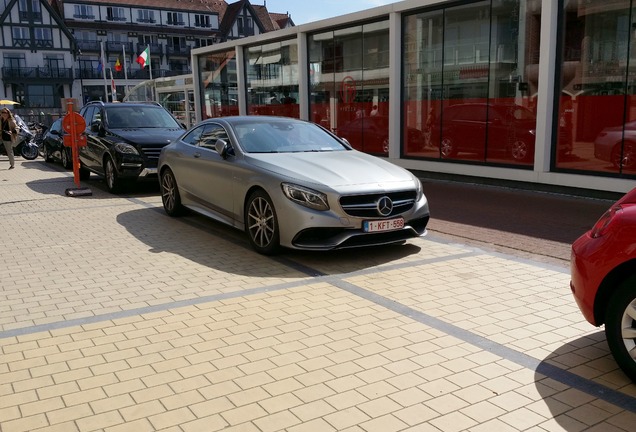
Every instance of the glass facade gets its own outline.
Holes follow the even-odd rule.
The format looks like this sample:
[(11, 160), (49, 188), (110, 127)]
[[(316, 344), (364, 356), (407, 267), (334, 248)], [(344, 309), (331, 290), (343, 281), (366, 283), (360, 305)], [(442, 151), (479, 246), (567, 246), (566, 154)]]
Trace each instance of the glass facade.
[[(427, 171), (608, 190), (628, 191), (636, 175), (636, 46), (636, 0), (437, 0), (412, 0), (377, 9), (377, 13), (360, 13), (347, 22), (338, 20), (287, 29), (284, 37), (274, 34), (227, 42), (220, 51), (198, 52), (198, 92), (202, 119), (230, 114), (287, 116), (310, 120), (346, 139), (357, 150), (389, 158), (402, 166)], [(241, 65), (236, 62), (236, 53), (240, 53)]]
[(199, 66), (202, 96), (202, 119), (212, 118), (230, 115), (239, 115), (238, 102), (238, 83), (236, 53), (235, 49), (214, 53), (199, 57)]
[(584, 2), (564, 1), (561, 9), (563, 30), (560, 71), (560, 95), (558, 99), (557, 121), (567, 133), (559, 134), (556, 141), (556, 168), (622, 176), (636, 174), (636, 102), (634, 85), (636, 76), (636, 49), (633, 45), (636, 37), (636, 18), (634, 14), (636, 5), (630, 0), (588, 0)]
[(250, 47), (246, 49), (246, 58), (245, 62), (247, 95), (247, 110), (250, 115), (271, 115), (300, 118), (298, 99), (298, 83), (299, 79), (298, 50), (297, 40), (292, 40)]
[(310, 119), (347, 139), (354, 148), (372, 154), (384, 155), (388, 154), (389, 138), (388, 102), (389, 98), (389, 25), (388, 20), (320, 33), (308, 36), (310, 110)]
[(540, 2), (521, 0), (488, 0), (426, 12), (406, 15), (403, 21), (403, 152), (404, 156), (498, 164), (512, 164), (529, 167), (533, 165), (536, 130), (536, 95), (538, 84)]

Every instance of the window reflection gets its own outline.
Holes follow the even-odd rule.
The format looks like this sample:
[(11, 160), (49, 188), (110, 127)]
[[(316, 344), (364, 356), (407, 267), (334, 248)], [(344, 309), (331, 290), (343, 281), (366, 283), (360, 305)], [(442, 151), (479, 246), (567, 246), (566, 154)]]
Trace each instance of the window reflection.
[[(534, 155), (536, 116), (535, 112), (538, 70), (538, 49), (540, 14), (540, 2), (529, 0), (511, 0), (507, 1), (484, 1), (423, 13), (405, 16), (403, 28), (404, 50), (403, 56), (404, 110), (403, 152), (406, 156), (532, 166)], [(412, 129), (421, 130), (421, 138), (412, 133)]]
[(561, 68), (561, 92), (557, 113), (557, 120), (562, 131), (557, 136), (556, 168), (601, 172), (613, 174), (636, 174), (635, 144), (636, 140), (636, 109), (635, 90), (633, 84), (636, 72), (636, 52), (629, 40), (633, 40), (636, 21), (630, 0), (589, 0), (585, 2), (565, 2), (563, 13), (564, 20), (563, 57)]
[(354, 148), (366, 152), (381, 155), (388, 154), (389, 48), (389, 27), (388, 20), (334, 31), (310, 35), (308, 44), (310, 67), (310, 98), (311, 120), (331, 130), (340, 136), (347, 139)]
[(248, 113), (252, 115), (270, 115), (300, 118), (298, 99), (298, 47), (296, 41), (292, 40), (250, 47), (246, 52), (246, 66), (248, 101)]
[(238, 93), (237, 72), (235, 56), (236, 51), (233, 49), (228, 51), (215, 53), (204, 56), (200, 58), (200, 64), (202, 88), (202, 119), (219, 117), (231, 115), (238, 115)]

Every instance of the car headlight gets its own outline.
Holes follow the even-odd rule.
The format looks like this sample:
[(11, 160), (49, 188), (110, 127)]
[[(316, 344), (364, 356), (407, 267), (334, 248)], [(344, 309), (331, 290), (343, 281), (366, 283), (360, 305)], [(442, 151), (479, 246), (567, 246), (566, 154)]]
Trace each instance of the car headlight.
[(282, 190), (287, 198), (296, 203), (309, 208), (321, 211), (329, 210), (329, 206), (327, 200), (327, 196), (320, 192), (300, 186), (288, 183), (282, 183)]
[(422, 199), (423, 195), (423, 188), (420, 180), (416, 178), (414, 181), (415, 181), (416, 193), (416, 202), (420, 201)]
[(116, 143), (114, 146), (115, 151), (126, 154), (132, 154), (137, 155), (139, 154), (136, 148), (133, 146), (129, 144), (125, 143)]
[(590, 237), (594, 238), (598, 238), (603, 236), (608, 230), (608, 228), (613, 221), (621, 214), (623, 209), (621, 205), (614, 205), (602, 215), (592, 228), (590, 232)]

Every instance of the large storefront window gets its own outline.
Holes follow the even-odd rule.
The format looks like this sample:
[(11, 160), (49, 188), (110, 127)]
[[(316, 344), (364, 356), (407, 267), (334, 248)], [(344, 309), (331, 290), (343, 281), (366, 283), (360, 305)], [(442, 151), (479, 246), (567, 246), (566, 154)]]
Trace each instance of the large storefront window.
[(389, 25), (387, 20), (318, 34), (310, 35), (308, 44), (310, 68), (310, 116), (311, 120), (326, 127), (342, 137), (347, 139), (354, 148), (369, 153), (384, 155), (388, 154), (389, 46)]
[(298, 99), (298, 48), (296, 40), (273, 43), (251, 47), (246, 50), (246, 77), (248, 97), (247, 103), (249, 115), (273, 115), (300, 118)]
[(202, 119), (218, 117), (230, 115), (238, 115), (239, 111), (238, 106), (238, 95), (237, 66), (235, 56), (235, 49), (223, 52), (219, 52), (206, 55), (199, 58), (200, 63), (202, 96)]
[(562, 169), (584, 170), (617, 175), (636, 175), (636, 101), (634, 84), (636, 80), (636, 50), (634, 46), (636, 22), (634, 1), (628, 0), (588, 0), (584, 2), (565, 0), (563, 4), (563, 34), (560, 95), (557, 120), (561, 128), (557, 142), (556, 167)]
[(536, 117), (535, 113), (538, 69), (540, 2), (532, 0), (515, 0), (493, 1), (488, 0), (429, 12), (406, 16), (404, 20), (403, 87), (404, 112), (403, 151), (406, 156), (532, 166), (534, 154)]

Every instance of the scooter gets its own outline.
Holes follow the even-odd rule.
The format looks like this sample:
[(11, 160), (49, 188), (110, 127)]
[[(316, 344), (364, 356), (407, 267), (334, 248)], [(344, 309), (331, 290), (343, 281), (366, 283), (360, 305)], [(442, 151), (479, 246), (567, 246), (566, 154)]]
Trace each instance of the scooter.
[[(33, 160), (37, 158), (39, 154), (39, 150), (38, 145), (35, 141), (35, 135), (28, 127), (19, 115), (14, 115), (15, 120), (18, 127), (18, 136), (16, 144), (13, 147), (14, 155), (19, 155), (28, 160)], [(0, 151), (3, 155), (5, 152), (4, 146), (0, 146)]]

